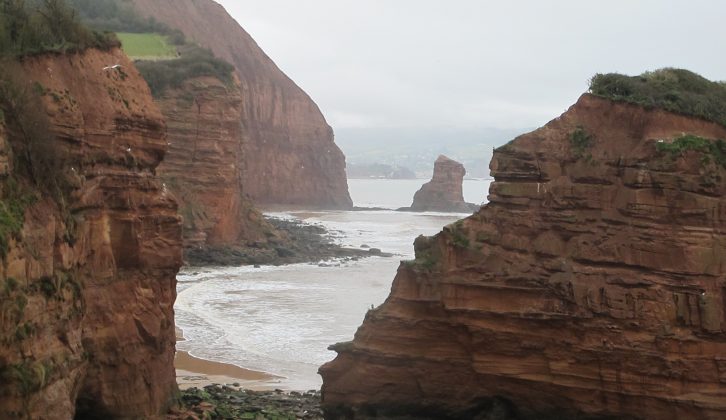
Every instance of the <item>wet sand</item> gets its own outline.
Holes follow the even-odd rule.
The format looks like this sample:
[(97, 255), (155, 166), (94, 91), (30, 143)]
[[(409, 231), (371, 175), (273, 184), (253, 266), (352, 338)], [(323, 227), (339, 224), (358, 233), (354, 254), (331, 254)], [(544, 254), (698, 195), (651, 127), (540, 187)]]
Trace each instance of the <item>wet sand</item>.
[(175, 358), (175, 363), (177, 382), (181, 389), (196, 387), (200, 388), (207, 385), (216, 384), (237, 384), (244, 389), (259, 390), (272, 390), (279, 387), (279, 383), (282, 378), (264, 372), (260, 372), (242, 368), (235, 365), (205, 360), (193, 356), (183, 351), (177, 351)]
[[(176, 371), (177, 383), (182, 390), (195, 387), (199, 388), (214, 384), (227, 385), (236, 384), (245, 389), (262, 391), (276, 389), (281, 378), (267, 373), (247, 369), (231, 364), (211, 361), (195, 357), (184, 351), (176, 351), (174, 363)], [(182, 329), (175, 327), (176, 341), (185, 341)]]

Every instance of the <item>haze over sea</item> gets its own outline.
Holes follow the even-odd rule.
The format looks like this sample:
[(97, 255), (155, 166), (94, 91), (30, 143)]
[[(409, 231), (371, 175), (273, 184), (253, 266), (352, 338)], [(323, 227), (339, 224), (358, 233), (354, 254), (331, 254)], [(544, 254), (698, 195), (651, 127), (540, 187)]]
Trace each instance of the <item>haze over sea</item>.
[[(177, 326), (183, 330), (186, 341), (177, 343), (177, 349), (207, 360), (230, 363), (241, 367), (270, 373), (280, 377), (272, 385), (278, 388), (301, 390), (319, 388), (322, 382), (316, 371), (320, 365), (334, 358), (335, 353), (326, 349), (331, 344), (352, 339), (367, 310), (382, 303), (387, 297), (400, 260), (413, 259), (413, 241), (419, 235), (434, 235), (446, 225), (468, 215), (460, 214), (396, 212), (397, 211), (331, 211), (272, 213), (275, 217), (297, 218), (324, 226), (340, 244), (352, 247), (370, 246), (396, 255), (392, 257), (373, 257), (351, 262), (330, 261), (323, 264), (298, 264), (279, 267), (235, 267), (187, 269), (178, 275), (178, 295), (175, 306)], [(410, 205), (413, 195), (425, 180), (350, 179), (348, 183), (354, 205), (362, 207), (380, 207), (393, 209)], [(485, 202), (490, 180), (464, 180), (465, 201), (479, 203)]]

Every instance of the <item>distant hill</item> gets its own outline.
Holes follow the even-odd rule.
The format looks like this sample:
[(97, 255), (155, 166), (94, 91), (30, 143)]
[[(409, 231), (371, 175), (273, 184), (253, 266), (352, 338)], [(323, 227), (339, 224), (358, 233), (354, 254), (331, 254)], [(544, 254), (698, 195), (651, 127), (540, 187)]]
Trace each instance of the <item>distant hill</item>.
[(435, 129), (413, 128), (336, 128), (336, 142), (345, 153), (349, 168), (364, 165), (381, 164), (409, 168), (420, 178), (430, 178), (433, 170), (433, 163), (439, 155), (443, 154), (464, 164), (467, 171), (467, 177), (482, 178), (489, 176), (489, 165), (493, 149), (506, 143), (522, 133), (530, 131), (530, 128), (524, 127), (520, 129), (503, 130), (486, 128), (476, 129), (439, 128)]
[(416, 179), (417, 177), (415, 173), (408, 168), (384, 164), (363, 164), (349, 163), (346, 168), (347, 176), (350, 179), (382, 178), (385, 179)]

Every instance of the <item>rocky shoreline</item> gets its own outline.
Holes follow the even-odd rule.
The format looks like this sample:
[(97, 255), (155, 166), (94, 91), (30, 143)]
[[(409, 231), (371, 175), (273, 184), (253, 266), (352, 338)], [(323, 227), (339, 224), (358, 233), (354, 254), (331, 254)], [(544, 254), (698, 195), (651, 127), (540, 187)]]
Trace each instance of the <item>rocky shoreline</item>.
[(275, 228), (284, 233), (286, 237), (282, 240), (272, 240), (266, 243), (245, 244), (237, 246), (231, 246), (196, 248), (187, 249), (184, 256), (186, 264), (191, 267), (216, 266), (263, 265), (282, 265), (300, 263), (318, 263), (325, 265), (324, 261), (335, 259), (341, 259), (345, 261), (354, 261), (365, 257), (378, 256), (390, 257), (394, 254), (381, 252), (378, 248), (350, 248), (341, 246), (335, 242), (335, 232), (328, 231), (322, 226), (301, 221), (265, 216), (266, 220)]
[(180, 404), (167, 415), (167, 419), (179, 420), (184, 419), (240, 419), (263, 420), (267, 419), (282, 420), (294, 419), (314, 420), (323, 419), (323, 415), (320, 405), (321, 396), (319, 391), (315, 390), (304, 392), (284, 392), (280, 390), (270, 391), (255, 391), (240, 389), (239, 384), (225, 385), (215, 385), (206, 385), (203, 389), (193, 388), (181, 391)]

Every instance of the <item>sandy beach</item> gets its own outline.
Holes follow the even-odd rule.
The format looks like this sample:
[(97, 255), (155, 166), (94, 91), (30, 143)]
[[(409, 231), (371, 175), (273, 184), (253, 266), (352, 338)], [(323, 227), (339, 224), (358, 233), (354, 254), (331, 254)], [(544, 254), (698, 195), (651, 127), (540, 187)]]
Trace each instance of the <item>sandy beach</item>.
[[(184, 351), (176, 351), (174, 364), (176, 371), (177, 383), (180, 389), (186, 389), (194, 387), (200, 388), (207, 385), (216, 384), (225, 385), (238, 384), (241, 388), (261, 391), (279, 388), (280, 377), (266, 373), (247, 369), (231, 364), (211, 361), (195, 357)], [(183, 330), (176, 328), (177, 341), (184, 341)]]
[(230, 364), (215, 362), (198, 358), (182, 351), (177, 351), (175, 358), (175, 364), (177, 380), (180, 389), (185, 389), (193, 387), (201, 387), (212, 384), (220, 384), (225, 385), (238, 384), (241, 388), (253, 390), (272, 390), (280, 387), (279, 383), (281, 378), (265, 373), (246, 369)]

